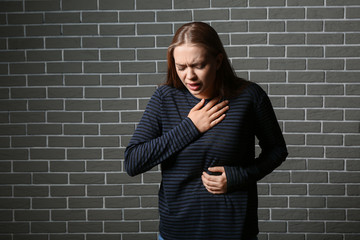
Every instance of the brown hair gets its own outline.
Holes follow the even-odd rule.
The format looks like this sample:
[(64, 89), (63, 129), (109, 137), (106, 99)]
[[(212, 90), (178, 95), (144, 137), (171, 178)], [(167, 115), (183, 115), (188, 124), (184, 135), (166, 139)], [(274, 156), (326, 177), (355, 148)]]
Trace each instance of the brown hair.
[(238, 93), (246, 81), (237, 77), (230, 63), (222, 43), (216, 31), (208, 24), (201, 22), (191, 22), (180, 27), (175, 34), (167, 52), (167, 78), (165, 84), (179, 89), (184, 87), (176, 72), (175, 61), (173, 55), (174, 49), (178, 46), (188, 43), (196, 45), (205, 48), (208, 53), (214, 57), (216, 57), (221, 53), (223, 57), (222, 62), (216, 74), (215, 87), (218, 96), (229, 98), (232, 97)]

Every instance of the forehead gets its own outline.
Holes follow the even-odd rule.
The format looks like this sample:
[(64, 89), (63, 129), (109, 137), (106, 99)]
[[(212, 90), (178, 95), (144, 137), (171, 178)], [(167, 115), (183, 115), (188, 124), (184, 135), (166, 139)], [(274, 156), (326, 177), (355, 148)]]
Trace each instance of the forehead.
[(206, 49), (200, 46), (195, 45), (191, 45), (185, 44), (186, 45), (181, 45), (174, 48), (173, 55), (174, 59), (177, 64), (187, 64), (205, 60), (208, 56)]

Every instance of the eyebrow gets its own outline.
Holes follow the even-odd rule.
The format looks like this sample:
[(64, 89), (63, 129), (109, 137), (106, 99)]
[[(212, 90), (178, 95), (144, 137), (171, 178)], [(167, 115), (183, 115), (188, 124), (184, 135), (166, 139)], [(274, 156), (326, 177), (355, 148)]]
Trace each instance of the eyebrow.
[[(188, 65), (191, 67), (193, 67), (198, 65), (202, 65), (206, 63), (206, 62), (204, 59), (203, 61), (195, 62), (191, 64)], [(187, 64), (175, 63), (176, 66), (182, 67), (187, 66)]]

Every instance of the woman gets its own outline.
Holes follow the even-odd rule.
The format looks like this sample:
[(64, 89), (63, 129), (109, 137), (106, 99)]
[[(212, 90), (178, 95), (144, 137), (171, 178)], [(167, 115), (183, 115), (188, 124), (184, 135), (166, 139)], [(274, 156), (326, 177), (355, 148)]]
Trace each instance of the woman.
[[(258, 85), (236, 77), (218, 35), (214, 29), (207, 24), (199, 22), (192, 22), (184, 25), (178, 29), (168, 50), (168, 71), (166, 83), (157, 89), (150, 101), (125, 153), (125, 168), (129, 175), (133, 176), (147, 171), (161, 163), (162, 181), (159, 193), (160, 239), (170, 240), (175, 239), (237, 239), (250, 240), (257, 239), (258, 230), (257, 213), (257, 187), (256, 182), (271, 172), (283, 162), (287, 155), (287, 149), (280, 129), (268, 96)], [(255, 159), (255, 135), (259, 140), (261, 154)]]

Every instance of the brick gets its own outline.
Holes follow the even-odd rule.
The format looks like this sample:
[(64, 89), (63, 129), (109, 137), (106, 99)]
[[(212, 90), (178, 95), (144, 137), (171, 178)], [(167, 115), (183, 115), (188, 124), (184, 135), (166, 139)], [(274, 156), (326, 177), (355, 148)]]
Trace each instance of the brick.
[(156, 195), (158, 191), (158, 185), (125, 185), (124, 188), (124, 195), (129, 196), (131, 196)]
[(328, 197), (328, 208), (359, 208), (359, 197)]
[(312, 220), (345, 220), (345, 211), (343, 210), (324, 209), (310, 209), (309, 214), (309, 219)]
[(336, 19), (340, 19), (344, 18), (344, 8), (309, 8), (307, 11), (307, 18), (310, 19), (332, 19), (330, 18)]
[(45, 73), (45, 64), (41, 63), (12, 63), (14, 64), (10, 64), (10, 73), (13, 74), (32, 74)]
[(327, 232), (334, 233), (345, 233), (343, 232), (350, 233), (359, 233), (360, 225), (360, 223), (358, 222), (327, 222), (326, 224)]
[(31, 180), (31, 178), (30, 174), (24, 173), (18, 173), (14, 174), (2, 173), (1, 177), (0, 175), (0, 180), (1, 184), (30, 184)]
[[(128, 23), (126, 22), (132, 23), (137, 22), (135, 23), (144, 22), (154, 22), (155, 20), (155, 13), (151, 11), (142, 11), (140, 15), (138, 12), (120, 12), (119, 17), (119, 22), (124, 23)], [(158, 12), (158, 14), (163, 13), (165, 12), (160, 11), (162, 12)], [(174, 14), (176, 14), (175, 11)]]
[(51, 220), (56, 221), (64, 221), (81, 220), (85, 220), (86, 218), (86, 211), (84, 210), (68, 210), (65, 209), (61, 210), (52, 210), (51, 213)]
[(68, 226), (70, 234), (71, 233), (77, 233), (82, 232), (86, 233), (91, 232), (102, 232), (103, 230), (102, 223), (100, 222), (69, 222), (69, 226)]
[(81, 40), (80, 38), (70, 37), (63, 37), (59, 38), (46, 38), (45, 43), (47, 49), (52, 48), (60, 49), (67, 48), (79, 48), (81, 45)]
[(84, 122), (87, 123), (107, 123), (119, 122), (119, 114), (116, 112), (86, 112), (84, 115)]
[(267, 13), (266, 9), (260, 9), (262, 8), (256, 9), (258, 8), (252, 8), (254, 9), (248, 8), (250, 9), (231, 9), (231, 19), (234, 20), (239, 20), (258, 19), (267, 19)]
[(249, 32), (284, 32), (285, 30), (285, 26), (284, 22), (280, 21), (250, 21), (249, 24)]
[(289, 183), (290, 181), (290, 177), (289, 173), (283, 172), (272, 172), (272, 173), (264, 177), (261, 181), (261, 182), (272, 183)]
[(356, 108), (359, 106), (360, 102), (360, 98), (358, 97), (345, 97), (347, 98), (341, 97), (326, 97), (325, 100), (325, 105), (326, 107), (339, 108), (339, 107), (344, 108)]
[(50, 171), (53, 172), (84, 172), (85, 170), (85, 162), (77, 161), (51, 161), (50, 164)]
[(46, 96), (46, 89), (44, 88), (12, 88), (11, 90), (11, 94), (12, 98), (45, 98)]
[(325, 172), (293, 172), (291, 178), (293, 183), (326, 183), (328, 180), (328, 174)]
[(289, 231), (294, 232), (314, 232), (324, 232), (325, 228), (324, 223), (320, 222), (289, 222)]
[(82, 147), (83, 145), (83, 138), (81, 137), (64, 137), (60, 136), (62, 137), (49, 137), (48, 140), (48, 146), (51, 147)]
[(156, 66), (154, 62), (122, 62), (121, 65), (121, 73), (154, 73), (156, 70)]
[(119, 65), (120, 64), (116, 63), (98, 62), (96, 63), (84, 63), (84, 69), (85, 73), (118, 73), (119, 71)]
[(67, 234), (62, 234), (56, 233), (58, 234), (50, 234), (51, 240), (84, 240), (85, 238), (84, 234), (73, 234), (65, 233)]
[(82, 63), (80, 62), (71, 62), (73, 63), (67, 62), (56, 62), (52, 63), (48, 63), (47, 66), (47, 72), (50, 73), (81, 73), (82, 71)]
[(272, 215), (271, 215), (273, 220), (307, 220), (307, 213), (306, 209), (273, 209), (272, 211)]
[(305, 17), (305, 9), (303, 8), (293, 8), (287, 7), (289, 8), (270, 8), (269, 11), (269, 19), (304, 19)]
[(32, 201), (32, 208), (35, 209), (53, 209), (62, 208), (66, 208), (66, 198), (33, 198)]
[(121, 163), (118, 161), (107, 161), (101, 160), (103, 161), (88, 161), (86, 165), (86, 169), (88, 172), (93, 171), (120, 171), (121, 169)]
[(136, 100), (127, 100), (123, 99), (125, 100), (102, 100), (102, 109), (105, 110), (135, 110), (137, 109), (137, 105)]
[(68, 111), (93, 111), (100, 110), (100, 101), (98, 100), (66, 100), (65, 103), (65, 109)]
[(266, 59), (234, 59), (232, 63), (235, 70), (264, 70), (268, 69), (268, 60)]
[(270, 86), (269, 94), (272, 95), (304, 95), (305, 93), (305, 86), (301, 84), (274, 84)]
[[(88, 210), (88, 219), (91, 220), (122, 220), (122, 210), (116, 210), (110, 209), (112, 210)], [(105, 231), (108, 232), (108, 231), (105, 225)]]
[(310, 44), (319, 44), (323, 45), (334, 44), (343, 44), (344, 42), (344, 34), (338, 33), (334, 34), (328, 33), (312, 33), (307, 35), (307, 43)]
[(271, 59), (270, 62), (270, 69), (273, 70), (305, 70), (306, 66), (306, 61), (301, 59)]
[(350, 122), (339, 122), (335, 123), (331, 122), (325, 122), (323, 128), (324, 133), (358, 133), (358, 126), (356, 123)]
[(99, 0), (99, 9), (102, 10), (133, 10), (135, 6), (134, 0), (130, 0), (128, 1), (122, 2), (115, 0)]
[(61, 61), (62, 59), (62, 55), (61, 51), (53, 50), (40, 50), (38, 51), (27, 51), (27, 60), (30, 61)]
[(325, 160), (317, 159), (315, 160), (309, 160), (308, 163), (308, 169), (311, 170), (344, 170), (344, 161), (340, 160)]
[(0, 149), (0, 160), (27, 160), (28, 158), (28, 150), (26, 149)]
[(0, 213), (1, 213), (0, 216), (1, 221), (13, 221), (13, 215), (12, 211), (8, 210), (1, 210)]
[(73, 160), (92, 159), (101, 159), (101, 150), (99, 149), (70, 149), (67, 151), (68, 155), (68, 159)]
[(0, 57), (0, 62), (21, 62), (25, 61), (25, 52), (23, 51), (7, 51), (2, 53)]
[(312, 146), (303, 147), (299, 146), (301, 147), (289, 147), (289, 157), (302, 157), (300, 158), (309, 157), (317, 157), (319, 158), (324, 157), (324, 151), (323, 147), (310, 147)]
[(359, 173), (357, 172), (331, 172), (330, 175), (330, 182), (333, 183), (358, 183), (360, 182), (359, 177)]
[(122, 112), (121, 115), (121, 122), (124, 123), (133, 122), (138, 123), (140, 120), (143, 114), (143, 111), (139, 111), (135, 112)]
[(102, 208), (103, 204), (103, 199), (101, 198), (69, 198), (69, 207), (72, 208)]
[(360, 30), (360, 22), (358, 21), (339, 21), (335, 21), (327, 20), (329, 21), (325, 21), (325, 31), (328, 32), (356, 32)]
[(68, 86), (95, 86), (100, 85), (100, 76), (94, 75), (89, 75), (84, 74), (80, 75), (66, 75), (65, 78), (65, 85)]
[(118, 13), (114, 12), (83, 12), (82, 15), (82, 21), (85, 23), (105, 23), (118, 22)]
[(102, 186), (88, 186), (87, 189), (87, 195), (90, 196), (118, 196), (122, 194), (122, 186), (106, 186), (100, 185)]
[(285, 48), (283, 47), (249, 47), (249, 57), (285, 57)]
[(30, 158), (33, 159), (40, 159), (44, 160), (57, 159), (64, 159), (65, 157), (65, 151), (61, 149), (47, 149), (43, 148), (45, 149), (30, 149)]
[[(11, 163), (10, 161), (8, 162), (0, 162), (0, 168), (2, 171), (3, 172), (11, 172)], [(4, 191), (4, 193), (2, 192), (0, 192), (0, 197), (2, 193), (5, 197), (7, 194), (12, 192), (11, 188), (7, 188), (7, 187), (3, 189), (1, 188), (0, 188), (3, 192)], [(9, 193), (6, 193), (7, 192)]]
[(287, 24), (287, 31), (290, 32), (319, 32), (323, 31), (323, 25), (322, 21), (288, 21)]
[(61, 26), (59, 25), (41, 25), (39, 26), (33, 25), (31, 26), (27, 26), (26, 29), (26, 36), (58, 36), (62, 35), (61, 28)]
[(45, 113), (33, 112), (12, 112), (10, 115), (10, 121), (13, 123), (17, 123), (34, 122), (45, 122)]
[(119, 41), (120, 47), (125, 48), (135, 48), (139, 47), (140, 48), (151, 47), (155, 47), (155, 38), (153, 37), (119, 37)]
[(254, 7), (263, 7), (267, 6), (265, 7), (272, 6), (285, 6), (285, 1), (283, 0), (277, 0), (271, 1), (271, 3), (267, 2), (269, 1), (263, 0), (254, 0), (250, 2), (249, 1), (249, 6)]
[(347, 8), (346, 11), (346, 18), (350, 19), (355, 18), (360, 18), (360, 12), (358, 7), (354, 7), (352, 8)]
[(66, 231), (66, 223), (64, 222), (32, 222), (31, 227), (31, 232), (36, 233), (65, 233)]
[(109, 223), (105, 223), (105, 231), (108, 232), (138, 232), (139, 228), (139, 223), (137, 222), (107, 222)]
[(267, 221), (259, 221), (259, 228), (263, 230), (261, 231), (272, 232), (282, 232), (286, 231), (286, 222), (274, 221), (275, 222)]
[(24, 36), (24, 27), (22, 26), (0, 26), (0, 37), (19, 37)]
[(228, 0), (212, 0), (211, 2), (211, 6), (214, 7), (246, 7), (247, 5), (247, 1), (245, 0), (234, 1)]
[(145, 0), (138, 0), (136, 3), (136, 9), (140, 10), (145, 9), (171, 9), (172, 7), (172, 1), (170, 0), (162, 0), (155, 2), (151, 3)]
[(47, 121), (50, 122), (81, 122), (82, 120), (82, 114), (79, 112), (48, 112), (47, 115)]
[(140, 210), (134, 209), (125, 209), (124, 212), (124, 219), (127, 220), (147, 220), (158, 219), (158, 210), (156, 209), (144, 209)]
[(109, 88), (103, 87), (99, 88), (95, 87), (90, 87), (92, 88), (85, 88), (85, 97), (88, 98), (119, 98), (120, 94), (119, 92), (119, 88), (115, 88), (113, 87)]
[(280, 34), (276, 33), (272, 33), (270, 34), (269, 35), (269, 42), (270, 44), (283, 45), (305, 44), (305, 34), (300, 34), (288, 33)]
[(75, 3), (70, 0), (63, 0), (62, 3), (62, 9), (65, 10), (95, 10), (97, 9), (97, 5), (96, 0), (92, 0), (88, 1), (86, 0), (82, 0), (78, 1)]
[[(24, 100), (0, 100), (0, 110), (3, 111), (23, 111), (27, 110), (26, 107), (26, 101)], [(8, 127), (7, 125), (6, 127)]]
[(33, 175), (33, 182), (36, 184), (68, 184), (68, 174), (60, 174), (48, 173), (50, 174), (44, 173), (38, 173)]
[(128, 25), (121, 25), (115, 24), (117, 25), (105, 24), (104, 25), (100, 25), (100, 34), (103, 35), (135, 35), (135, 26), (134, 24)]
[(309, 59), (308, 62), (308, 69), (311, 70), (343, 70), (344, 68), (344, 61), (339, 59)]
[(59, 13), (45, 12), (45, 23), (80, 23), (80, 13), (78, 12), (63, 12)]
[(17, 209), (30, 209), (30, 198), (16, 198), (10, 197), (12, 198), (0, 198), (0, 204), (2, 209), (8, 209), (12, 210)]
[(101, 50), (101, 60), (104, 61), (112, 61), (129, 60), (135, 60), (135, 51), (131, 50)]
[(168, 34), (172, 34), (172, 25), (168, 24), (159, 23), (155, 24), (138, 24), (137, 27), (137, 33), (140, 35), (157, 35)]
[(8, 23), (11, 24), (40, 24), (44, 21), (43, 20), (42, 14), (36, 13), (23, 13), (21, 14), (8, 14)]
[(358, 33), (346, 33), (345, 36), (345, 43), (348, 44), (356, 44), (360, 42), (359, 37), (360, 34)]
[(311, 184), (309, 187), (309, 194), (312, 195), (344, 195), (345, 193), (345, 186), (343, 185), (337, 185), (319, 184)]
[(67, 135), (97, 135), (99, 131), (97, 125), (87, 124), (68, 124), (64, 125), (64, 134)]
[(38, 1), (36, 0), (32, 1), (30, 1), (25, 3), (25, 11), (53, 11), (60, 10), (60, 1), (58, 0), (51, 1), (47, 2), (45, 2), (41, 0)]
[(23, 11), (23, 2), (17, 1), (1, 1), (0, 4), (0, 10), (1, 8), (3, 12), (16, 12)]
[(343, 141), (343, 137), (340, 135), (327, 135), (323, 134), (325, 135), (308, 135), (307, 138), (307, 142), (305, 142), (309, 145), (319, 145), (323, 146), (325, 145), (327, 146), (332, 145), (336, 146), (338, 145), (342, 145)]
[(11, 143), (12, 143), (12, 147), (46, 147), (46, 137), (36, 137), (31, 136), (27, 137), (13, 137)]
[(140, 201), (139, 197), (109, 197), (105, 198), (105, 207), (108, 208), (136, 208), (140, 207)]
[(323, 48), (321, 47), (288, 47), (287, 50), (287, 57), (323, 57)]
[[(0, 135), (25, 135), (26, 133), (25, 125), (7, 125), (1, 126), (0, 124)], [(12, 155), (11, 152), (11, 151), (7, 154)], [(1, 104), (1, 100), (0, 102)]]
[(52, 197), (59, 197), (76, 196), (84, 196), (85, 194), (85, 187), (83, 186), (50, 186), (51, 190), (50, 192)]
[(0, 76), (0, 83), (2, 87), (9, 86), (26, 86), (26, 81), (24, 76), (11, 76), (13, 77), (7, 76)]
[(10, 233), (14, 234), (23, 233), (28, 233), (29, 231), (29, 223), (19, 223), (14, 222), (10, 223), (0, 223), (0, 233)]
[(346, 136), (345, 137), (345, 146), (359, 146), (360, 144), (360, 136), (356, 135), (348, 135)]
[(99, 54), (97, 50), (64, 50), (64, 60), (67, 61), (76, 61), (99, 60)]
[(358, 72), (328, 72), (326, 76), (326, 78), (327, 82), (332, 83), (353, 83), (353, 82), (357, 83), (360, 76), (360, 73)]
[(106, 175), (107, 179), (106, 183), (107, 182), (109, 184), (122, 184), (137, 183), (141, 183), (141, 179), (140, 176), (134, 177), (130, 177), (125, 173), (110, 173)]
[(197, 1), (193, 0), (188, 0), (182, 1), (178, 0), (174, 0), (174, 8), (177, 9), (183, 9), (200, 8), (209, 8), (210, 6), (210, 2), (205, 0), (201, 0)]
[(352, 46), (333, 47), (327, 46), (325, 49), (326, 57), (354, 57), (359, 56), (360, 52), (360, 47)]
[(359, 65), (360, 61), (359, 59), (348, 59), (346, 62), (346, 69), (349, 70), (358, 70), (360, 69)]
[(287, 198), (281, 197), (259, 197), (259, 208), (268, 208), (277, 207), (284, 208), (288, 207), (288, 202)]
[(81, 35), (98, 35), (98, 26), (93, 24), (87, 24), (79, 25), (73, 24), (71, 25), (64, 25), (63, 28), (63, 35), (67, 36), (71, 36), (73, 35), (75, 36), (80, 34)]
[(326, 157), (331, 158), (358, 158), (360, 155), (359, 149), (357, 148), (336, 147), (335, 147), (330, 147), (326, 149)]
[[(287, 106), (293, 108), (307, 108), (322, 107), (323, 105), (323, 98), (321, 97), (290, 97), (288, 98), (287, 99)], [(306, 111), (309, 112), (309, 111), (310, 110)]]
[(49, 195), (49, 188), (46, 186), (15, 186), (14, 189), (14, 196), (17, 197), (45, 197)]
[(291, 208), (324, 208), (325, 206), (325, 198), (323, 197), (290, 197), (289, 202)]
[[(192, 12), (188, 10), (172, 10), (170, 11), (164, 11), (158, 12), (156, 16), (156, 20), (159, 22), (167, 22), (172, 21), (170, 22), (179, 21), (189, 21), (189, 23), (192, 19)], [(121, 14), (120, 17), (121, 19)], [(150, 17), (149, 18), (150, 20)]]
[(217, 20), (228, 20), (229, 18), (229, 10), (217, 9), (212, 10), (208, 9), (209, 10), (195, 10), (194, 13), (194, 20), (197, 21)]
[(312, 120), (343, 120), (343, 112), (340, 110), (313, 110), (309, 109), (308, 111), (307, 109), (307, 119)]
[(306, 195), (307, 193), (307, 186), (304, 184), (272, 184), (271, 187), (271, 194), (274, 195)]
[(247, 45), (262, 44), (266, 44), (267, 42), (267, 35), (265, 34), (249, 34), (243, 33), (245, 34), (231, 34), (231, 40), (232, 44), (239, 45)]

